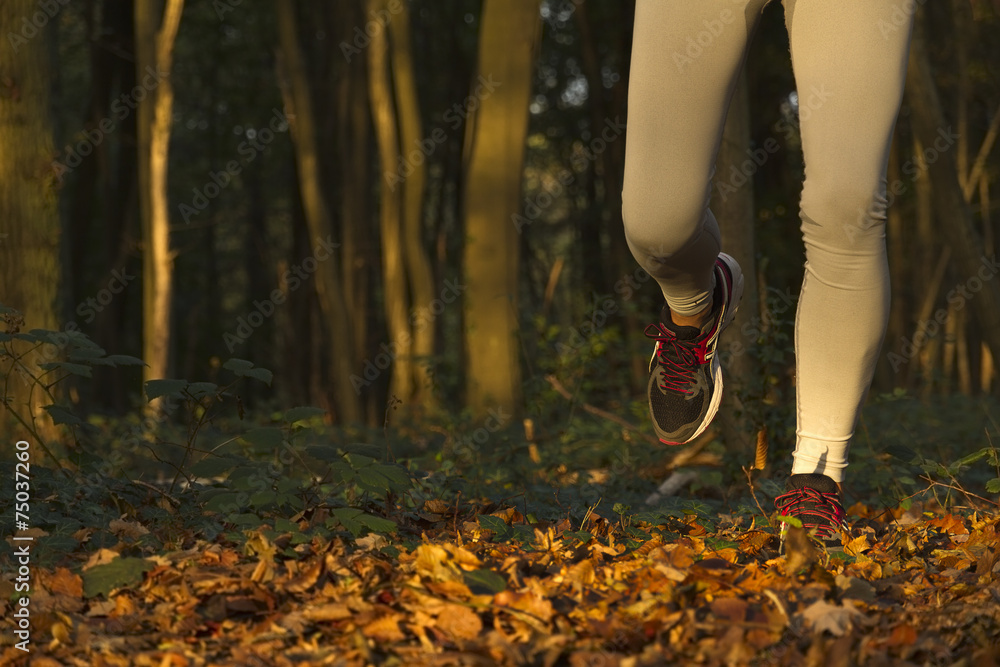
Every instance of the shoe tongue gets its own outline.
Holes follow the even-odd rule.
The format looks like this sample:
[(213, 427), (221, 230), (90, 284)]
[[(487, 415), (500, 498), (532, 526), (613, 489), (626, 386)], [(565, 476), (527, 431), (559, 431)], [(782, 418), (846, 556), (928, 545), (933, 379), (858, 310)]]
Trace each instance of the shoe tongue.
[(664, 326), (676, 336), (678, 340), (693, 340), (703, 333), (700, 328), (691, 326), (679, 326), (668, 320), (664, 322)]
[(790, 485), (793, 489), (812, 488), (823, 493), (837, 493), (838, 489), (835, 481), (831, 478), (825, 475), (819, 474), (797, 474), (790, 476), (789, 481)]

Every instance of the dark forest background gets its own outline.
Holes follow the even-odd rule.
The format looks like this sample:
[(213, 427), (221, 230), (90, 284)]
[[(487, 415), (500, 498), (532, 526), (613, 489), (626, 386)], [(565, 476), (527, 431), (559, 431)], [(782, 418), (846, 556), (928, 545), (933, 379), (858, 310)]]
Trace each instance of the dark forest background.
[[(641, 424), (649, 342), (641, 332), (659, 311), (659, 290), (635, 264), (624, 242), (620, 209), (633, 3), (604, 0), (419, 0), (257, 1), (5, 0), (0, 8), (0, 276), (0, 302), (24, 314), (23, 330), (82, 331), (108, 353), (142, 357), (147, 367), (95, 368), (93, 380), (64, 386), (64, 400), (82, 412), (122, 414), (140, 404), (142, 380), (176, 377), (219, 382), (226, 360), (236, 357), (274, 371), (274, 380), (241, 394), (243, 406), (315, 405), (327, 410), (331, 424), (381, 424), (463, 414), (515, 424), (557, 425), (570, 407), (586, 404)], [(1000, 53), (996, 7), (955, 0), (920, 4), (908, 84), (891, 155), (888, 240), (894, 302), (872, 396), (989, 396), (997, 391), (995, 360), (1000, 332), (1000, 285), (989, 270), (996, 246)], [(794, 364), (791, 330), (803, 261), (797, 206), (803, 173), (796, 95), (780, 3), (766, 8), (727, 126), (714, 194), (727, 249), (740, 259), (754, 286), (723, 347), (732, 394), (723, 429), (729, 438), (742, 438), (764, 423), (777, 423), (773, 437), (790, 438)], [(39, 350), (37, 364), (63, 358), (56, 344)], [(15, 404), (26, 399), (8, 372), (7, 393)]]

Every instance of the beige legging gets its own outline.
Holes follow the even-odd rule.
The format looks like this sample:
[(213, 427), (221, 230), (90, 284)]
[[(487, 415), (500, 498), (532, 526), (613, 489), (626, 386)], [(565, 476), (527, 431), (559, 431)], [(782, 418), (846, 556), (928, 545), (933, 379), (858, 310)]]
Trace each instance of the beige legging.
[[(885, 251), (886, 169), (893, 128), (901, 100), (915, 0), (784, 0), (785, 14), (798, 97), (805, 176), (800, 207), (807, 263), (794, 327), (797, 365), (797, 440), (792, 473), (822, 473), (842, 482), (850, 438), (873, 374), (889, 310), (889, 277)], [(671, 309), (679, 314), (696, 314), (706, 305), (713, 287), (713, 263), (721, 248), (718, 224), (708, 207), (715, 158), (719, 149), (726, 111), (756, 25), (767, 0), (637, 0), (630, 80), (623, 204), (626, 237), (636, 260), (657, 280)]]

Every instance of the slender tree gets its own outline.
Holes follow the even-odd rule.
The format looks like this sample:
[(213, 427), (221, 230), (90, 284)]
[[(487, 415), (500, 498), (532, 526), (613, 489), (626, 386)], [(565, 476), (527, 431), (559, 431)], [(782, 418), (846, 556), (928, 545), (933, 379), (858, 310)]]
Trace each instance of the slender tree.
[(333, 224), (329, 205), (321, 185), (317, 137), (310, 88), (297, 26), (294, 3), (283, 0), (275, 0), (281, 55), (281, 83), (295, 151), (301, 200), (312, 243), (312, 249), (318, 261), (314, 279), (324, 321), (331, 337), (331, 376), (335, 391), (337, 415), (342, 422), (357, 422), (361, 416), (357, 394), (351, 381), (354, 346), (350, 321), (342, 286), (342, 275), (338, 253), (323, 246), (333, 236)]
[(169, 220), (167, 192), (168, 158), (174, 98), (170, 72), (172, 66), (174, 45), (185, 0), (166, 0), (161, 20), (156, 3), (145, 0), (136, 0), (134, 13), (136, 79), (144, 93), (138, 101), (137, 141), (138, 145), (139, 198), (143, 248), (143, 356), (145, 363), (144, 380), (168, 376), (171, 332), (172, 277), (174, 253), (170, 249)]
[[(984, 268), (991, 271), (990, 278), (996, 274), (985, 254), (981, 238), (974, 226), (970, 207), (959, 180), (956, 158), (951, 151), (939, 152), (938, 159), (928, 165), (928, 174), (934, 185), (932, 197), (934, 211), (939, 228), (948, 230), (947, 239), (954, 253), (957, 270), (964, 283), (978, 276)], [(925, 146), (931, 146), (948, 126), (945, 121), (939, 95), (928, 57), (922, 26), (919, 21), (915, 28), (910, 55), (907, 83), (907, 92), (911, 107), (915, 132)], [(984, 336), (984, 340), (994, 358), (1000, 353), (1000, 283), (994, 279), (982, 279), (978, 282), (982, 287), (975, 295), (974, 312)]]
[[(411, 296), (411, 316), (408, 323), (413, 341), (410, 354), (413, 358), (413, 390), (412, 401), (432, 405), (434, 401), (429, 359), (434, 353), (434, 327), (427, 323), (429, 318), (421, 316), (429, 312), (434, 298), (433, 276), (427, 252), (424, 246), (422, 230), (424, 194), (426, 185), (428, 156), (423, 154), (424, 141), (417, 92), (408, 5), (404, 2), (399, 5), (400, 10), (389, 25), (391, 42), (391, 61), (399, 129), (399, 156), (408, 161), (412, 172), (401, 185), (403, 251), (407, 280)], [(420, 159), (413, 159), (413, 151), (419, 151)], [(395, 165), (386, 165), (390, 170)]]
[[(407, 183), (407, 177), (396, 169), (399, 157), (399, 123), (392, 95), (388, 37), (384, 29), (378, 28), (372, 35), (368, 49), (369, 87), (374, 127), (383, 177), (379, 179), (380, 191), (380, 222), (384, 300), (387, 328), (391, 342), (389, 347), (394, 351), (390, 392), (406, 403), (414, 392), (411, 330), (409, 326), (410, 296), (407, 286), (402, 221), (402, 189)], [(387, 14), (387, 2), (383, 0), (368, 0), (369, 15)], [(418, 170), (422, 173), (422, 164)]]
[(478, 51), (478, 74), (469, 97), (468, 152), (465, 193), (465, 245), (463, 255), (464, 295), (464, 346), (466, 361), (466, 404), (480, 415), (497, 406), (515, 415), (521, 412), (521, 373), (518, 349), (518, 290), (519, 240), (512, 218), (519, 210), (525, 142), (534, 61), (540, 33), (539, 1), (534, 0), (511, 3), (498, 0), (484, 0)]
[[(34, 0), (11, 0), (0, 3), (0, 101), (0, 264), (0, 303), (20, 310), (24, 317), (23, 330), (38, 328), (57, 329), (56, 299), (60, 277), (59, 258), (59, 226), (50, 99), (51, 70), (47, 40), (51, 24), (27, 35), (22, 31), (37, 8)], [(43, 398), (40, 391), (9, 366), (13, 360), (4, 359), (1, 374), (9, 380), (0, 389), (0, 400), (23, 416), (25, 406), (37, 418)], [(33, 375), (39, 372), (36, 364), (55, 360), (51, 346), (46, 346), (38, 353), (20, 360)]]

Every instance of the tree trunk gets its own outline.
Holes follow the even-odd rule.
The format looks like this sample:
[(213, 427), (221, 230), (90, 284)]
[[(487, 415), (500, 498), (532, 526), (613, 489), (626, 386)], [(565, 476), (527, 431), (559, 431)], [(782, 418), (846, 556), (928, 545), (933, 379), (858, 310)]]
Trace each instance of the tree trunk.
[(324, 318), (331, 337), (331, 373), (336, 395), (337, 418), (342, 422), (358, 422), (361, 416), (356, 390), (352, 383), (353, 352), (354, 348), (350, 319), (342, 289), (338, 254), (322, 245), (332, 239), (333, 227), (328, 205), (320, 181), (316, 131), (308, 79), (298, 37), (295, 4), (286, 0), (275, 0), (280, 45), (285, 73), (282, 77), (282, 90), (294, 145), (299, 174), (300, 194), (307, 223), (313, 243), (312, 248), (316, 262), (315, 285)]
[[(413, 342), (411, 347), (413, 391), (409, 401), (431, 408), (435, 403), (432, 380), (431, 363), (434, 352), (434, 338), (435, 326), (422, 317), (429, 313), (435, 297), (432, 270), (423, 241), (422, 228), (424, 193), (426, 185), (429, 155), (423, 154), (421, 121), (413, 63), (413, 56), (410, 36), (411, 30), (407, 3), (402, 2), (398, 13), (389, 25), (391, 41), (391, 60), (399, 123), (399, 153), (406, 161), (413, 150), (420, 151), (423, 156), (419, 161), (408, 159), (413, 171), (401, 184), (402, 217), (401, 221), (406, 275), (411, 297), (410, 332)], [(384, 169), (393, 169), (395, 163), (382, 165)]]
[(472, 99), (478, 101), (478, 109), (469, 119), (469, 148), (465, 191), (464, 304), (464, 350), (466, 358), (466, 402), (475, 414), (483, 415), (497, 407), (517, 416), (521, 411), (521, 373), (518, 349), (518, 284), (519, 244), (512, 218), (520, 209), (522, 171), (534, 59), (540, 33), (539, 0), (525, 0), (514, 3), (485, 0), (482, 13), (478, 59), (479, 77), (473, 86)]
[(154, 3), (136, 0), (135, 11), (136, 79), (148, 92), (138, 104), (138, 138), (139, 186), (143, 247), (143, 358), (147, 365), (144, 369), (144, 380), (168, 377), (171, 329), (172, 277), (173, 255), (170, 249), (167, 192), (168, 155), (173, 105), (173, 92), (170, 77), (174, 44), (184, 4), (183, 0), (167, 0), (160, 27)]
[[(392, 98), (388, 41), (385, 29), (375, 30), (368, 48), (369, 90), (382, 176), (379, 180), (380, 188), (380, 220), (384, 305), (392, 359), (390, 394), (407, 403), (414, 392), (413, 381), (410, 328), (408, 322), (410, 303), (406, 280), (404, 249), (401, 219), (402, 215), (401, 186), (405, 185), (407, 177), (397, 170), (399, 141), (396, 116)], [(386, 0), (368, 0), (369, 15), (375, 15), (384, 10)]]
[[(54, 28), (42, 28), (30, 40), (22, 37), (23, 20), (37, 10), (35, 0), (4, 0), (0, 5), (0, 105), (0, 262), (0, 303), (18, 309), (24, 316), (24, 331), (36, 328), (55, 330), (58, 325), (56, 301), (60, 276), (59, 253), (59, 220), (53, 162), (54, 151), (50, 100), (51, 68), (46, 31)], [(21, 416), (45, 416), (39, 405), (46, 403), (40, 390), (11, 369), (6, 358), (0, 367), (0, 375), (7, 378), (7, 386), (0, 386), (2, 395)], [(53, 355), (43, 355), (39, 353), (22, 360), (36, 376), (42, 372), (36, 364), (56, 360)], [(5, 409), (0, 413), (6, 422), (11, 418)], [(4, 430), (8, 437), (21, 431)], [(9, 439), (3, 444), (4, 452), (13, 440)]]
[[(997, 270), (986, 256), (978, 234), (974, 227), (971, 212), (960, 185), (955, 157), (950, 150), (939, 151), (938, 159), (929, 165), (929, 175), (934, 184), (933, 203), (942, 238), (947, 239), (953, 249), (961, 284), (970, 288), (975, 287), (974, 278), (980, 286), (973, 297), (974, 312), (986, 342), (994, 358), (1000, 351), (1000, 281), (993, 279), (982, 279), (980, 272), (985, 269), (990, 278), (995, 278)], [(945, 120), (927, 53), (922, 27), (918, 24), (915, 28), (910, 55), (907, 85), (914, 127), (924, 146), (933, 146), (934, 142), (948, 139), (947, 131), (949, 127)]]
[[(752, 453), (751, 441), (757, 426), (746, 412), (742, 398), (756, 385), (760, 385), (758, 367), (749, 350), (757, 341), (747, 339), (740, 331), (742, 323), (756, 321), (759, 316), (759, 303), (756, 298), (757, 292), (754, 228), (754, 193), (751, 181), (722, 198), (718, 197), (719, 189), (713, 188), (712, 210), (719, 223), (725, 251), (736, 259), (742, 268), (744, 279), (744, 295), (737, 318), (720, 343), (725, 380), (720, 424), (724, 438), (731, 452), (740, 451), (739, 446)], [(722, 143), (716, 164), (716, 173), (721, 178), (728, 178), (734, 165), (738, 171), (750, 148), (750, 131), (748, 90), (745, 72), (742, 73), (734, 93), (725, 124)]]
[[(356, 314), (351, 320), (356, 359), (372, 358), (378, 349), (368, 339), (373, 270), (379, 265), (374, 250), (370, 220), (370, 149), (371, 125), (365, 62), (364, 57), (353, 57), (347, 63), (337, 48), (329, 55), (343, 66), (334, 102), (337, 109), (337, 147), (341, 196), (344, 294), (349, 312)], [(353, 40), (352, 27), (363, 23), (363, 2), (355, 0), (348, 3), (336, 3), (332, 19), (341, 30), (339, 41)], [(370, 425), (377, 425), (374, 392), (368, 392), (363, 407), (365, 421)]]

